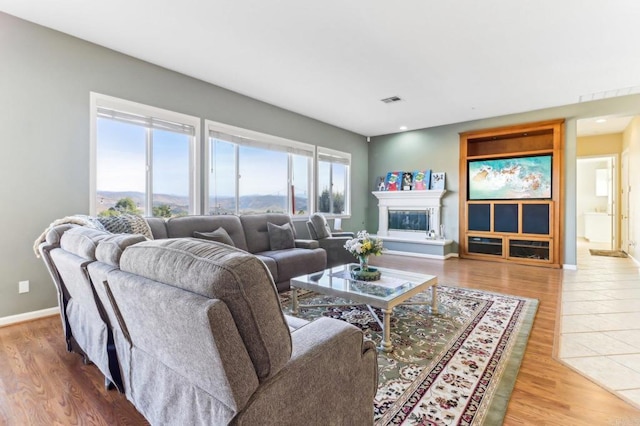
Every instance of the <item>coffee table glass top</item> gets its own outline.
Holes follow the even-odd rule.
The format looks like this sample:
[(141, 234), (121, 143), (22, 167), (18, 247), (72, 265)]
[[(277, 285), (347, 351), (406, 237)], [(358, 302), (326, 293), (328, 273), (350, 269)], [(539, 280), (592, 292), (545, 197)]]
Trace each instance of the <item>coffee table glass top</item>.
[(316, 273), (300, 276), (292, 279), (291, 284), (296, 287), (314, 291), (324, 294), (329, 294), (338, 296), (351, 297), (363, 302), (372, 301), (391, 301), (407, 293), (412, 293), (420, 288), (424, 288), (426, 283), (438, 283), (435, 276), (412, 273), (392, 269), (374, 267), (381, 272), (381, 279), (374, 281), (359, 281), (351, 278), (351, 270), (360, 265), (354, 264), (339, 266)]

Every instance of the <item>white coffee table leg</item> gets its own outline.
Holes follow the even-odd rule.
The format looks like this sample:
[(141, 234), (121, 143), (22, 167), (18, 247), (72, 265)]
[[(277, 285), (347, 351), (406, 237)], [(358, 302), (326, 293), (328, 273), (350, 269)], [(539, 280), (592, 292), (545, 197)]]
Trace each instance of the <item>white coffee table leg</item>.
[(292, 293), (292, 314), (297, 315), (299, 312), (298, 302), (297, 293), (297, 289), (296, 287), (292, 287), (291, 289)]
[(385, 352), (392, 352), (393, 348), (390, 338), (390, 318), (392, 314), (392, 309), (384, 310), (382, 310), (383, 314), (383, 335), (381, 344), (380, 349)]
[(432, 306), (431, 313), (434, 314), (438, 313), (438, 308), (437, 289), (437, 284), (435, 284), (431, 287), (432, 293)]

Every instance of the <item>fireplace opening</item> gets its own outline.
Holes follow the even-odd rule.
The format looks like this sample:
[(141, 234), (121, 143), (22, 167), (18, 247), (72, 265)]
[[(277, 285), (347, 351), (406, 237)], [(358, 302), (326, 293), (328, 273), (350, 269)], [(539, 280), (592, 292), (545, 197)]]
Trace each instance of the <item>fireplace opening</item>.
[(428, 211), (422, 210), (388, 210), (388, 229), (390, 230), (416, 232), (424, 232), (428, 231), (429, 215)]

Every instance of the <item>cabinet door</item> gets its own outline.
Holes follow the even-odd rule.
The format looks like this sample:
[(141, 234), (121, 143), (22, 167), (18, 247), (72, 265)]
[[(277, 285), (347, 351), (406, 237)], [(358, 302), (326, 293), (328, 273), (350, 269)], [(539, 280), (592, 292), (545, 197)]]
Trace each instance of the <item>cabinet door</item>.
[(500, 204), (496, 203), (494, 206), (494, 232), (518, 233), (519, 225), (519, 206), (517, 203), (511, 204)]
[(503, 257), (503, 239), (494, 237), (477, 236), (469, 235), (467, 241), (467, 252), (470, 254), (479, 254), (497, 257)]
[(527, 234), (549, 235), (550, 233), (551, 218), (550, 213), (550, 204), (546, 203), (538, 204), (531, 204), (523, 203), (522, 208), (522, 233)]
[(546, 239), (531, 239), (515, 237), (508, 240), (508, 258), (521, 259), (538, 263), (550, 263), (552, 260), (552, 240)]
[(487, 203), (478, 204), (474, 204), (470, 203), (467, 209), (468, 223), (468, 227), (467, 227), (469, 231), (491, 231), (491, 204)]

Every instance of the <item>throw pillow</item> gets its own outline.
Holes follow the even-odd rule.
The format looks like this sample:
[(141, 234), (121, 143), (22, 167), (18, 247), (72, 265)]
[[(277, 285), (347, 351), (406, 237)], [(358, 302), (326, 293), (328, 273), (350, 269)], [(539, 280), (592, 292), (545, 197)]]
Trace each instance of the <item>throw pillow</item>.
[(267, 224), (271, 250), (280, 250), (293, 248), (295, 247), (295, 243), (293, 231), (289, 223), (279, 226), (269, 222)]
[(225, 229), (220, 227), (212, 232), (200, 232), (196, 231), (192, 234), (195, 238), (199, 238), (211, 241), (214, 241), (218, 242), (235, 247), (235, 245), (233, 241)]
[(141, 234), (149, 239), (153, 239), (153, 235), (149, 226), (145, 218), (140, 215), (130, 214), (120, 214), (116, 216), (106, 216), (104, 217), (100, 216), (96, 218), (102, 225), (106, 231), (116, 234), (122, 233), (135, 234)]

